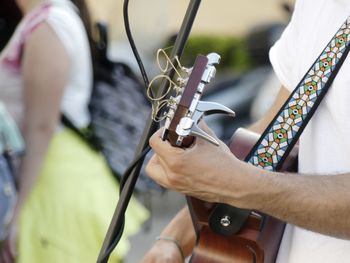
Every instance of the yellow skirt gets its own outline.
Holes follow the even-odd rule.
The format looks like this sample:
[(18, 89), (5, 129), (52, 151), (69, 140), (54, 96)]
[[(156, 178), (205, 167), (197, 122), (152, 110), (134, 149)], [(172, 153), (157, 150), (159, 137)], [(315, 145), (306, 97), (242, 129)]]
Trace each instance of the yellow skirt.
[[(21, 213), (19, 228), (18, 245), (18, 256), (17, 263), (95, 263), (97, 258), (118, 200), (118, 184), (109, 171), (102, 156), (92, 150), (78, 137), (71, 130), (65, 129), (55, 135), (50, 146), (37, 182)], [(134, 234), (139, 230), (141, 225), (148, 217), (148, 211), (139, 203), (134, 198), (129, 205), (126, 216), (126, 222), (123, 236), (116, 249), (110, 258), (109, 262), (120, 262), (129, 249), (128, 237)]]

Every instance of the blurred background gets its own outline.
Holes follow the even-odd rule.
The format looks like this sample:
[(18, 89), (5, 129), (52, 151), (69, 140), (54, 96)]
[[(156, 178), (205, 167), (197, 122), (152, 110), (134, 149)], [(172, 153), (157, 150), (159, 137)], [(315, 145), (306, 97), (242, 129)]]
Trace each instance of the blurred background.
[[(239, 1), (221, 0), (219, 5), (213, 1), (202, 1), (192, 31), (191, 40), (186, 49), (183, 63), (191, 63), (196, 55), (197, 51), (204, 51), (207, 46), (211, 51), (215, 46), (216, 52), (221, 53), (223, 66), (230, 66), (237, 69), (245, 69), (250, 61), (245, 60), (245, 41), (249, 41), (249, 36), (253, 29), (270, 30), (273, 25), (284, 25), (289, 19), (290, 13), (284, 8), (293, 6), (294, 0), (265, 0)], [(169, 39), (176, 34), (180, 26), (188, 4), (188, 0), (167, 1), (161, 0), (134, 0), (129, 3), (129, 14), (132, 31), (143, 58), (146, 62), (153, 63), (157, 49), (165, 46)], [(109, 34), (111, 43), (109, 53), (111, 58), (126, 62), (132, 66), (135, 65), (125, 33), (122, 14), (123, 0), (88, 0), (95, 21), (106, 21), (110, 26)], [(263, 48), (272, 43), (266, 43), (267, 39), (261, 39), (259, 43), (255, 43), (257, 48)], [(270, 42), (275, 36), (270, 35), (277, 32), (266, 32), (266, 36), (260, 37), (271, 37)], [(253, 35), (254, 39), (251, 44), (257, 39)], [(152, 73), (152, 68), (147, 69)]]
[[(237, 115), (235, 121), (221, 116), (214, 116), (207, 119), (208, 123), (222, 140), (227, 141), (238, 126), (245, 126), (262, 115), (272, 102), (279, 86), (278, 82), (269, 64), (268, 51), (272, 44), (277, 40), (290, 18), (295, 0), (257, 0), (243, 1), (221, 0), (219, 1), (202, 1), (192, 32), (181, 61), (183, 65), (191, 67), (197, 54), (206, 54), (212, 52), (216, 52), (222, 56), (217, 75), (206, 91), (205, 99), (221, 103), (233, 109)], [(133, 36), (150, 78), (160, 73), (154, 61), (157, 49), (171, 46), (183, 19), (189, 0), (179, 0), (175, 1), (165, 0), (131, 0), (129, 7), (129, 15)], [(173, 216), (185, 203), (184, 197), (170, 191), (158, 191), (148, 190), (137, 194), (138, 198), (150, 209), (152, 216), (141, 232), (132, 238), (131, 249), (125, 262), (138, 262), (153, 242), (161, 230)], [(107, 53), (110, 60), (125, 63), (140, 78), (140, 74), (125, 34), (122, 14), (123, 0), (87, 0), (94, 22), (104, 22), (108, 29), (108, 48)], [(21, 17), (20, 13), (14, 4), (14, 0), (1, 0), (0, 7), (0, 50), (4, 47)]]

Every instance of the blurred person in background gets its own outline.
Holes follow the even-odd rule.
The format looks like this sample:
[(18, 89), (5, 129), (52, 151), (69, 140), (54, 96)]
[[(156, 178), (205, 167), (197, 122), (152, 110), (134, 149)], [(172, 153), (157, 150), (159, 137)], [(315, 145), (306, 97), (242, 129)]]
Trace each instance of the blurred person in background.
[[(118, 185), (101, 155), (93, 150), (72, 131), (61, 124), (60, 117), (63, 113), (79, 128), (84, 129), (89, 123), (88, 105), (92, 84), (92, 62), (90, 48), (92, 48), (89, 14), (83, 0), (18, 0), (17, 3), (24, 16), (0, 57), (0, 96), (22, 131), (26, 146), (26, 150), (18, 168), (19, 188), (16, 210), (10, 228), (10, 233), (0, 249), (0, 263), (38, 263), (42, 262), (59, 263), (95, 262), (99, 252), (118, 198)], [(149, 214), (144, 207), (133, 199), (126, 219), (127, 223), (123, 238), (117, 250), (111, 257), (110, 262), (121, 262), (128, 248), (128, 236), (135, 233)]]
[[(149, 140), (155, 154), (147, 166), (147, 171), (160, 185), (206, 201), (224, 203), (240, 208), (258, 210), (287, 222), (276, 262), (281, 263), (306, 263), (310, 262), (327, 263), (331, 262), (342, 263), (350, 262), (350, 222), (349, 218), (350, 204), (350, 163), (348, 159), (350, 144), (349, 132), (350, 124), (348, 104), (350, 96), (349, 86), (350, 80), (350, 56), (344, 62), (330, 89), (299, 139), (299, 173), (283, 173), (264, 170), (238, 160), (223, 142), (217, 147), (198, 138), (192, 147), (185, 149), (172, 147), (169, 142), (162, 140), (160, 130)], [(291, 21), (280, 38), (270, 50), (270, 59), (276, 74), (282, 86), (272, 107), (267, 114), (249, 128), (253, 131), (262, 133), (298, 84), (318, 56), (346, 20), (349, 25), (350, 2), (345, 0), (297, 0)], [(142, 262), (183, 262), (185, 257), (191, 254), (195, 244), (195, 234), (188, 208), (184, 208), (163, 231)]]

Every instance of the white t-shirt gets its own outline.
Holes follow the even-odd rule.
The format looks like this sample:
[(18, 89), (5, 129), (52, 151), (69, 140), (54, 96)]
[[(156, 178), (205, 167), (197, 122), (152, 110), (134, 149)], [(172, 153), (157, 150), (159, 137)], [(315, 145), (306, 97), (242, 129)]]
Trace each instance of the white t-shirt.
[[(350, 0), (297, 0), (294, 13), (290, 23), (279, 40), (270, 51), (270, 59), (276, 74), (283, 85), (291, 91), (293, 90), (339, 28), (350, 14)], [(350, 94), (350, 56), (348, 56), (341, 68), (333, 84), (300, 138), (299, 153), (299, 172), (306, 174), (334, 174), (350, 172), (350, 139), (349, 135), (350, 127), (350, 112), (349, 108)], [(302, 263), (306, 262), (329, 263), (346, 263), (350, 262), (350, 241), (326, 236), (289, 225), (287, 225), (277, 260), (278, 263)]]
[(91, 93), (92, 83), (92, 66), (89, 45), (84, 27), (78, 15), (76, 7), (72, 4), (70, 0), (48, 0), (37, 6), (29, 13), (24, 18), (18, 26), (14, 34), (5, 48), (0, 54), (0, 97), (5, 103), (9, 111), (20, 125), (23, 123), (23, 105), (22, 96), (23, 90), (21, 70), (22, 56), (23, 48), (28, 37), (39, 24), (45, 22), (52, 28), (66, 49), (70, 60), (70, 67), (69, 78), (66, 85), (61, 103), (61, 112), (65, 113), (74, 124), (78, 127), (85, 127), (90, 121), (87, 107)]

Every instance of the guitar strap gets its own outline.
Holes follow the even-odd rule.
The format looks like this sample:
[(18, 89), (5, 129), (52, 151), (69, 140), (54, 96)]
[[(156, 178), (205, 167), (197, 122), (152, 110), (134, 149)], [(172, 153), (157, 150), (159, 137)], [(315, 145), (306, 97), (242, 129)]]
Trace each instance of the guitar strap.
[[(261, 168), (274, 171), (279, 170), (282, 166), (284, 161), (294, 146), (328, 90), (337, 74), (350, 49), (350, 17), (348, 17), (307, 72), (286, 101), (277, 114), (265, 130), (255, 145), (245, 159), (245, 161)], [(231, 206), (229, 212), (226, 205), (218, 204), (210, 218), (217, 222), (209, 222), (216, 232), (227, 235), (231, 235), (239, 231), (251, 212), (250, 210), (239, 209)], [(226, 227), (219, 223), (220, 219), (228, 215), (233, 221), (232, 226), (225, 230)]]

